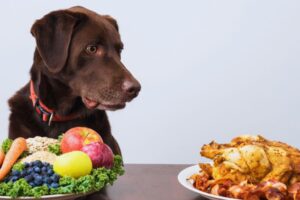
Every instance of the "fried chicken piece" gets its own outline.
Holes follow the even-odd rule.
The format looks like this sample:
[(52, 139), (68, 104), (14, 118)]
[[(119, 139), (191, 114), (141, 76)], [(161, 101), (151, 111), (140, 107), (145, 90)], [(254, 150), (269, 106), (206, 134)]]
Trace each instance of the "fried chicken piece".
[(213, 170), (212, 166), (208, 163), (200, 163), (199, 166), (200, 169), (204, 172), (210, 177), (212, 177)]
[(220, 179), (229, 179), (237, 183), (243, 181), (247, 181), (251, 183), (258, 183), (262, 181), (274, 180), (287, 183), (292, 179), (294, 183), (300, 179), (300, 151), (297, 149), (281, 142), (270, 141), (260, 136), (242, 136), (235, 138), (228, 144), (219, 144), (214, 141), (207, 145), (204, 145), (201, 150), (201, 155), (211, 159), (215, 162), (212, 167), (212, 177), (217, 180)]

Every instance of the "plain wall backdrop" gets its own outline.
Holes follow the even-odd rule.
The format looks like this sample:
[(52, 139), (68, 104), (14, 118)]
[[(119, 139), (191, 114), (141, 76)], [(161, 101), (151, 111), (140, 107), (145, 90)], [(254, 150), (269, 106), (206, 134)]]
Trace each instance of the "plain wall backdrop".
[(29, 70), (31, 66), (35, 42), (30, 33), (30, 28), (34, 21), (53, 10), (81, 5), (103, 14), (109, 14), (118, 20), (122, 39), (125, 44), (122, 59), (126, 66), (142, 84), (142, 90), (138, 98), (127, 105), (126, 109), (109, 113), (113, 133), (121, 145), (125, 162), (130, 163), (196, 163), (200, 161), (199, 150), (202, 145), (211, 141), (228, 142), (232, 137), (242, 134), (261, 134), (275, 140), (282, 140), (300, 148), (299, 138), (300, 125), (300, 1), (223, 0), (168, 1), (153, 0), (149, 1), (99, 1), (64, 1), (56, 0), (40, 1), (29, 0), (25, 1), (6, 1), (1, 3), (0, 14), (0, 122), (1, 140), (7, 136), (9, 111), (6, 100), (29, 81)]

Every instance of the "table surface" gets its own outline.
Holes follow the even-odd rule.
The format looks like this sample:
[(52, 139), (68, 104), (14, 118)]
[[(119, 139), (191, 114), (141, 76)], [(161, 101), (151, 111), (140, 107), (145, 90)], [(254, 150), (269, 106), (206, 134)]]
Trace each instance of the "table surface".
[(113, 186), (109, 186), (103, 191), (91, 196), (86, 197), (85, 199), (92, 200), (160, 200), (203, 200), (206, 199), (199, 196), (199, 195), (193, 192), (188, 190), (181, 186), (177, 180), (177, 176), (180, 171), (190, 165), (173, 165), (139, 164), (126, 164), (125, 167), (126, 173), (122, 176), (115, 182)]

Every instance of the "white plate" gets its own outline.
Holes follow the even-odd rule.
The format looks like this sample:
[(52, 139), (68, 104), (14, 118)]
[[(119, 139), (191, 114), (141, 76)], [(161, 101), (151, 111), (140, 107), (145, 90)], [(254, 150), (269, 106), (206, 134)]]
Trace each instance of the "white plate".
[(178, 179), (179, 183), (185, 187), (186, 188), (201, 195), (202, 196), (211, 200), (238, 200), (236, 199), (219, 196), (213, 195), (212, 194), (201, 191), (193, 187), (192, 183), (186, 179), (188, 178), (192, 175), (196, 173), (199, 173), (199, 169), (200, 170), (198, 165), (193, 165), (195, 166), (191, 166), (184, 169), (178, 174)]

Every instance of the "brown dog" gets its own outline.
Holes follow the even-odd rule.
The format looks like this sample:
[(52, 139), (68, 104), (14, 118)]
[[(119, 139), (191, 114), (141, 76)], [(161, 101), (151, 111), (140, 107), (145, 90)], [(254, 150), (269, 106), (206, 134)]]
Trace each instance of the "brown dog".
[(111, 133), (108, 119), (105, 110), (114, 110), (124, 108), (126, 103), (138, 95), (141, 87), (139, 83), (122, 64), (120, 55), (123, 47), (118, 30), (117, 22), (108, 15), (100, 15), (82, 7), (74, 7), (67, 10), (62, 10), (51, 12), (33, 24), (31, 31), (36, 40), (36, 47), (33, 64), (31, 70), (31, 81), (15, 94), (9, 101), (11, 112), (10, 118), (9, 133), (9, 138), (24, 137), (45, 136), (55, 138), (70, 128), (77, 126), (89, 127), (101, 134), (105, 143), (109, 145), (115, 154), (121, 154), (120, 148)]

